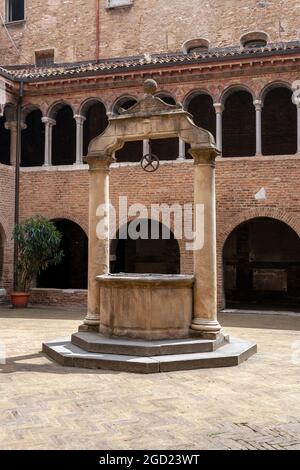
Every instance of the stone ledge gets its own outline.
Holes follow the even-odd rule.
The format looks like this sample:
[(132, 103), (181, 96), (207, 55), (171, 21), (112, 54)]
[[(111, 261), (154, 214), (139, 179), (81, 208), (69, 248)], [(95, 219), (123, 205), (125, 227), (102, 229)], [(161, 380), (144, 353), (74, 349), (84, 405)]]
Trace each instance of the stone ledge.
[(152, 341), (128, 339), (112, 337), (106, 337), (98, 333), (88, 332), (80, 332), (72, 335), (71, 340), (72, 344), (81, 348), (88, 352), (106, 354), (116, 354), (132, 356), (145, 356), (145, 357), (175, 354), (183, 354), (205, 352), (210, 352), (214, 351), (221, 346), (229, 342), (229, 337), (223, 336), (216, 340), (207, 340), (191, 338), (184, 339), (164, 340)]
[(231, 339), (231, 342), (219, 348), (217, 351), (211, 352), (157, 356), (144, 357), (115, 354), (103, 354), (87, 352), (71, 343), (71, 337), (56, 340), (43, 344), (43, 352), (63, 366), (128, 372), (141, 373), (155, 373), (206, 368), (227, 367), (235, 366), (240, 364), (257, 352), (257, 347), (255, 343), (243, 341), (236, 339)]

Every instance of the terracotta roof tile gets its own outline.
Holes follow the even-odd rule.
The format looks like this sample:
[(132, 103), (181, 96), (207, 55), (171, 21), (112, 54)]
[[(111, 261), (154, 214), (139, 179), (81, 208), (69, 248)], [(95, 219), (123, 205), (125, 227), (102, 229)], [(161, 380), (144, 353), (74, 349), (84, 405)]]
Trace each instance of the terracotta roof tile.
[(233, 47), (209, 49), (208, 51), (196, 52), (185, 54), (184, 53), (146, 54), (142, 56), (138, 56), (109, 59), (105, 59), (97, 61), (82, 62), (61, 64), (55, 64), (50, 67), (37, 67), (33, 65), (12, 66), (0, 67), (0, 75), (5, 76), (14, 80), (35, 81), (48, 80), (67, 77), (95, 74), (108, 73), (112, 71), (119, 72), (129, 69), (134, 69), (154, 67), (172, 64), (195, 64), (204, 62), (225, 60), (229, 58), (234, 58), (239, 59), (251, 56), (262, 57), (279, 53), (286, 54), (300, 52), (300, 41), (295, 41), (291, 42), (268, 44), (267, 46), (254, 48)]

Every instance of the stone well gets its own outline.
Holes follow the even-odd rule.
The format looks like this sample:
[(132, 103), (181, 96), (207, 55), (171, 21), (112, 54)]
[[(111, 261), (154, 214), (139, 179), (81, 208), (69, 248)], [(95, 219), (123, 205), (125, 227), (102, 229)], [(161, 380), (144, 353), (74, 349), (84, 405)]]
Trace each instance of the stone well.
[(100, 332), (105, 336), (124, 337), (149, 340), (180, 338), (188, 338), (193, 314), (193, 291), (194, 277), (184, 275), (124, 274), (122, 275), (105, 275), (97, 277), (100, 291), (100, 308), (101, 312), (100, 325)]
[[(220, 367), (237, 365), (256, 352), (256, 344), (230, 338), (224, 334), (217, 318), (216, 232), (215, 183), (215, 159), (218, 154), (213, 137), (209, 132), (196, 126), (189, 115), (180, 105), (168, 105), (156, 96), (157, 84), (152, 80), (146, 80), (144, 87), (145, 95), (138, 103), (118, 116), (110, 116), (107, 129), (90, 143), (88, 155), (85, 160), (89, 165), (90, 176), (88, 310), (83, 324), (71, 338), (65, 338), (44, 344), (43, 351), (63, 365), (124, 371), (149, 373), (208, 367)], [(194, 210), (194, 224), (197, 228), (197, 213), (203, 215), (204, 224), (195, 232), (204, 234), (193, 247), (194, 255), (194, 275), (139, 275), (131, 274), (109, 275), (110, 256), (109, 219), (109, 171), (116, 151), (129, 141), (179, 138), (190, 145), (190, 153), (194, 160)], [(100, 237), (97, 228), (99, 217), (98, 207), (105, 208), (105, 214), (101, 220), (102, 226), (106, 228)]]

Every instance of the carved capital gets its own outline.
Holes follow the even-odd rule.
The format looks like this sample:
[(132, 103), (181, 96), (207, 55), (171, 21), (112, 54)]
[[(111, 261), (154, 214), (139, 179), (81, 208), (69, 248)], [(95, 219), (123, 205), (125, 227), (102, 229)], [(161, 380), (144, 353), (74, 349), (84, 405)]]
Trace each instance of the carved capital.
[(16, 133), (17, 127), (17, 121), (8, 121), (7, 123), (6, 121), (4, 125), (5, 129), (12, 131), (15, 131)]
[(74, 118), (78, 126), (79, 125), (84, 125), (82, 124), (86, 121), (86, 117), (81, 115), (74, 115)]
[(253, 103), (254, 106), (256, 111), (261, 111), (263, 107), (263, 104), (261, 100), (254, 100)]
[(222, 103), (214, 103), (213, 105), (215, 109), (216, 114), (222, 114), (222, 113), (224, 109), (224, 107)]
[(114, 159), (111, 155), (104, 155), (102, 156), (85, 156), (83, 159), (84, 163), (87, 163), (89, 166), (89, 170), (92, 171), (108, 171), (111, 163), (113, 163)]
[[(17, 130), (17, 121), (9, 121), (4, 123), (6, 124), (4, 125), (6, 129), (11, 131), (12, 132), (16, 132)], [(25, 130), (27, 127), (27, 125), (23, 122), (21, 122), (21, 130)]]
[(53, 119), (49, 117), (42, 117), (41, 120), (44, 124), (49, 126), (50, 127), (54, 126), (55, 124), (56, 126), (56, 120)]
[(219, 154), (219, 152), (215, 149), (195, 149), (191, 148), (188, 153), (193, 157), (195, 166), (196, 165), (210, 165), (214, 167), (215, 165), (215, 159)]

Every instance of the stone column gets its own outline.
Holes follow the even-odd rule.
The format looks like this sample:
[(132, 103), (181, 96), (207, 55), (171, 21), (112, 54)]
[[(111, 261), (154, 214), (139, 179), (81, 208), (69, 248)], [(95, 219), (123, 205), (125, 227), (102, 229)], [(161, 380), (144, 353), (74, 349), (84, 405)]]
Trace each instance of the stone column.
[(17, 134), (17, 121), (7, 121), (9, 122), (5, 122), (5, 128), (10, 131), (10, 164), (15, 167), (16, 161), (16, 154), (17, 148), (16, 150)]
[(143, 156), (148, 155), (150, 151), (150, 148), (149, 141), (150, 140), (147, 139), (143, 140)]
[(181, 139), (179, 139), (179, 154), (178, 159), (183, 160), (181, 159), (186, 159), (185, 142)]
[(43, 116), (42, 121), (45, 125), (45, 139), (44, 160), (44, 166), (50, 166), (52, 163), (52, 129), (56, 122), (54, 119), (48, 117), (44, 117)]
[(298, 103), (297, 104), (297, 153), (300, 154), (300, 102)]
[[(89, 243), (88, 266), (88, 312), (81, 330), (99, 330), (100, 318), (100, 290), (95, 276), (109, 274), (109, 229), (108, 225), (109, 199), (109, 166), (112, 160), (109, 155), (104, 157), (87, 157), (85, 161), (89, 164), (89, 178), (90, 182), (89, 189)], [(105, 207), (107, 218), (104, 224), (108, 226), (105, 232), (97, 230), (97, 224), (102, 221), (103, 212)], [(100, 205), (102, 208), (102, 213), (97, 212)]]
[(83, 163), (82, 159), (83, 157), (83, 125), (86, 119), (84, 116), (78, 115), (74, 115), (74, 118), (76, 122), (76, 164), (79, 165)]
[(213, 107), (214, 106), (216, 114), (216, 146), (219, 151), (222, 152), (222, 121), (223, 105), (220, 103), (214, 103)]
[[(203, 247), (199, 246), (194, 249), (194, 272), (195, 276), (194, 297), (194, 317), (192, 323), (191, 328), (199, 333), (203, 338), (216, 338), (220, 332), (221, 327), (217, 320), (217, 273), (216, 250), (216, 215), (215, 192), (215, 159), (216, 153), (213, 151), (204, 151), (192, 149), (190, 152), (194, 159), (194, 215), (197, 207), (203, 207), (204, 219), (200, 222), (204, 224), (204, 234)], [(194, 230), (201, 234), (201, 227), (194, 226)]]
[(260, 100), (254, 100), (253, 105), (254, 103), (256, 114), (256, 156), (258, 156), (262, 155), (262, 127), (261, 123), (262, 107), (262, 101)]
[[(10, 131), (10, 164), (15, 167), (17, 155), (17, 121), (9, 121), (5, 123), (5, 128)], [(21, 130), (25, 130), (28, 126), (23, 122), (21, 122)]]

